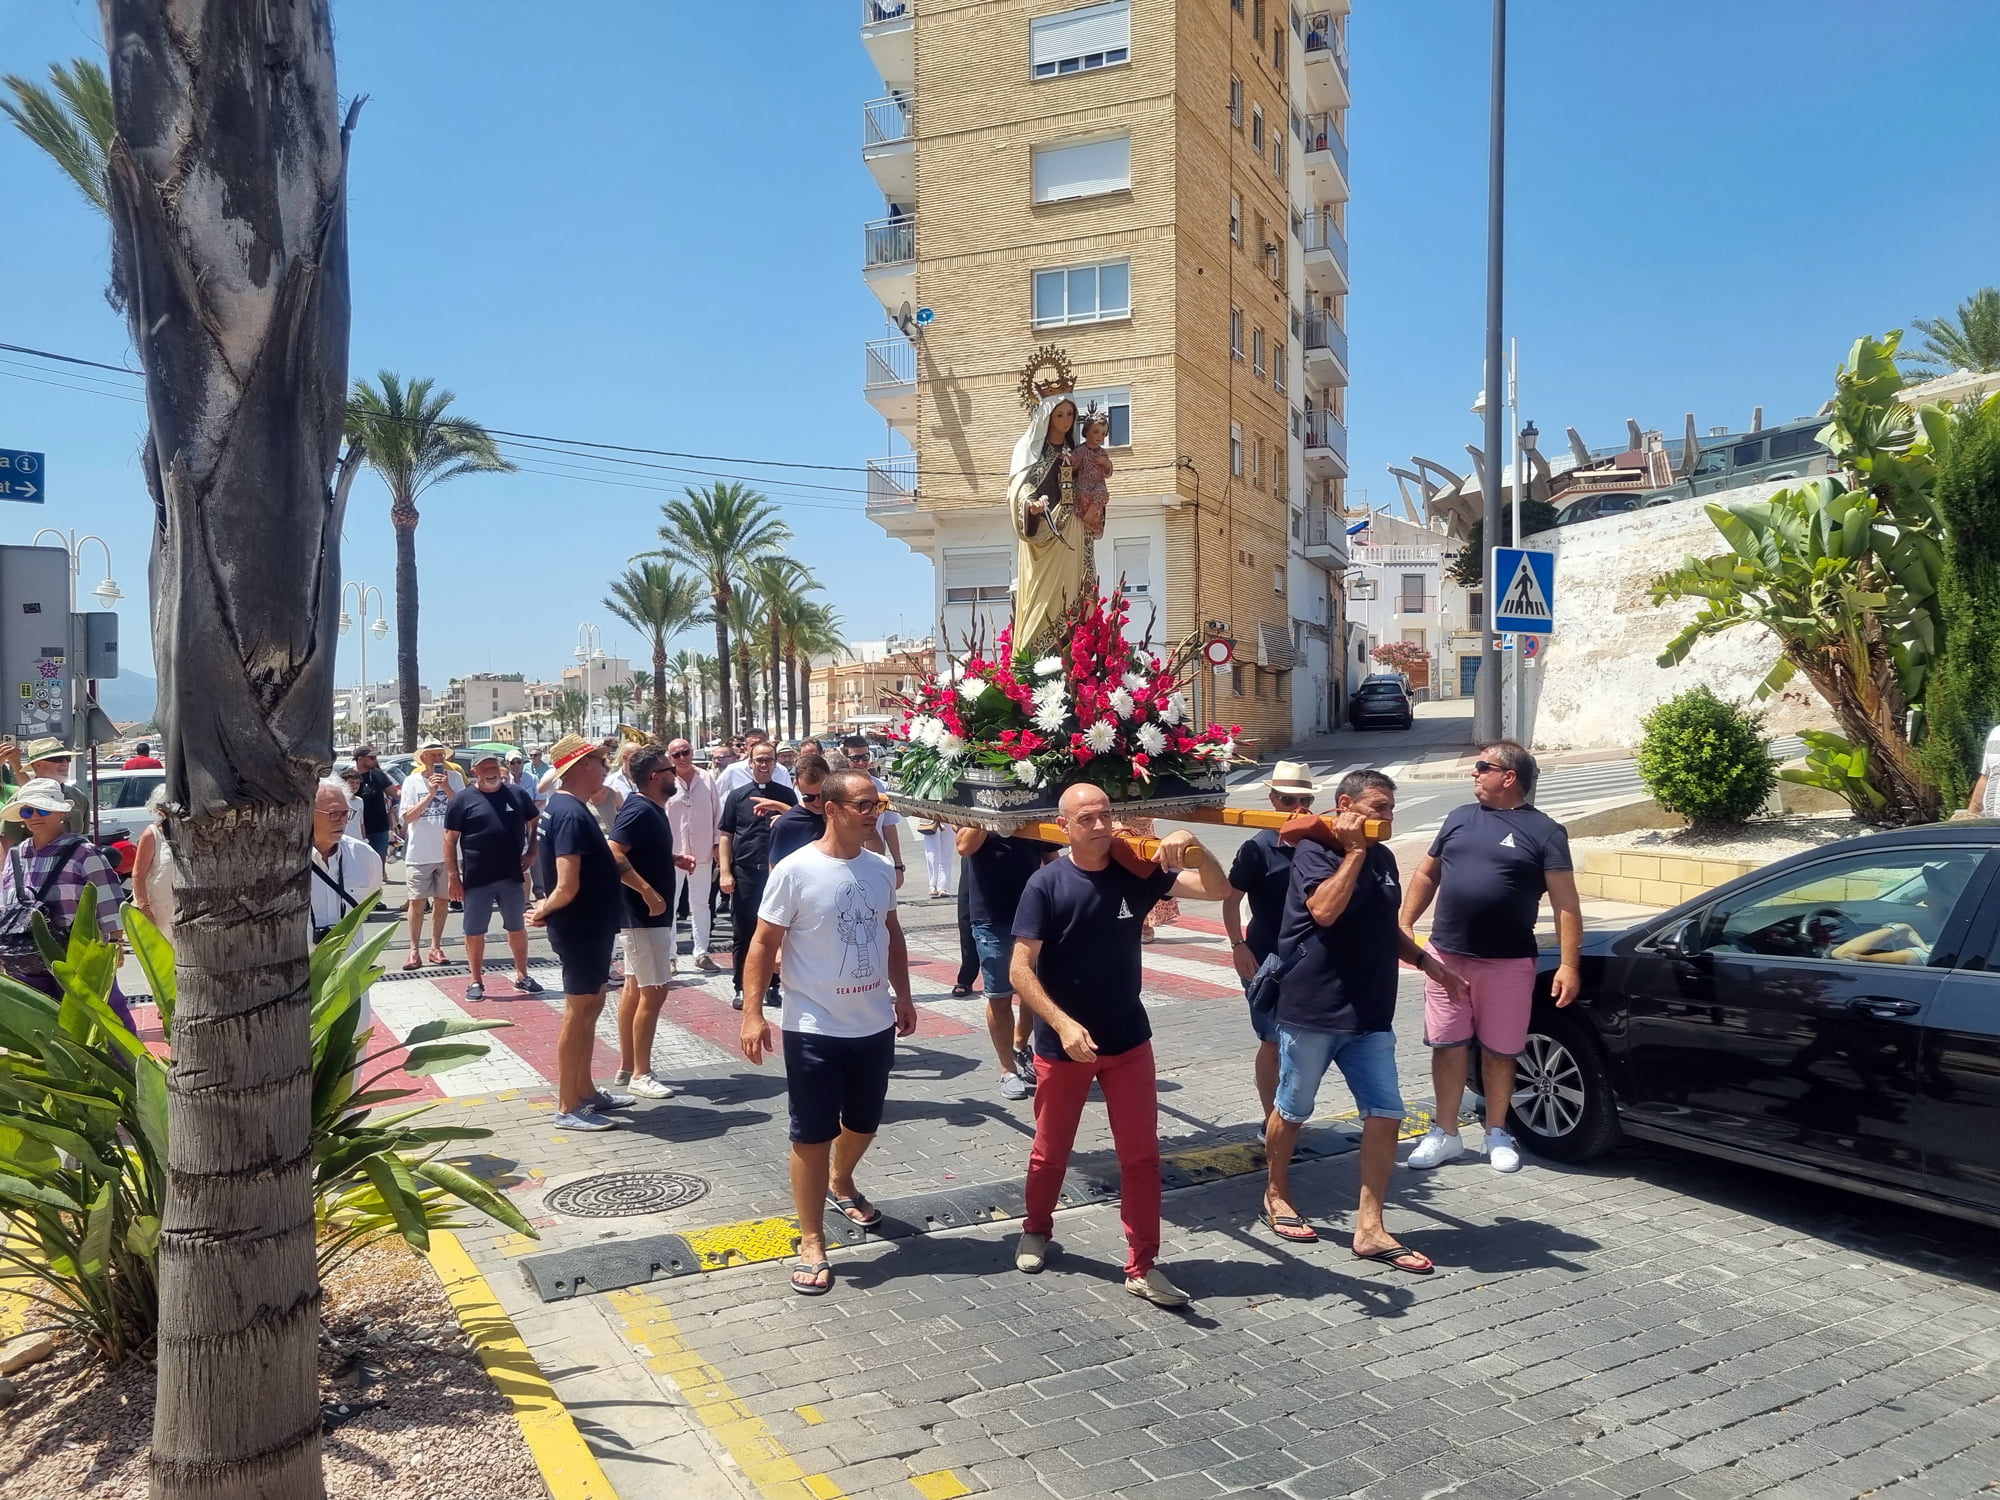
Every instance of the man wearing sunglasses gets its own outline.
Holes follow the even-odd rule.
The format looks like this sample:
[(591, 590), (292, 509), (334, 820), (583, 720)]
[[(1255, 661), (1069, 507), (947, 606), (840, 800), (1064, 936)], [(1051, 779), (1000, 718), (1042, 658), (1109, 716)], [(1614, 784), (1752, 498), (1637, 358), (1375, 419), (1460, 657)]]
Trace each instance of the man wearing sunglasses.
[[(59, 785), (68, 801), (68, 810), (63, 819), (64, 832), (85, 834), (89, 831), (91, 803), (88, 794), (69, 780), (73, 759), (72, 752), (56, 737), (41, 737), (16, 747), (10, 742), (0, 756), (12, 772), (18, 773), (25, 764), (26, 778), (15, 776), (18, 781), (41, 779), (53, 781)], [(9, 843), (19, 837), (19, 827), (7, 829), (6, 838)]]
[[(879, 818), (876, 833), (882, 848), (891, 862), (895, 873), (896, 886), (899, 891), (905, 877), (905, 864), (900, 842), (900, 814), (888, 810)], [(867, 772), (878, 792), (886, 792), (886, 784), (873, 773), (872, 748), (866, 738), (860, 735), (850, 735), (842, 740), (842, 751), (847, 768)]]
[(1460, 1155), (1459, 1110), (1468, 1073), (1468, 1047), (1475, 1035), (1480, 1043), (1485, 1091), (1485, 1143), (1489, 1166), (1504, 1174), (1519, 1170), (1522, 1159), (1505, 1125), (1519, 1056), (1525, 1048), (1538, 964), (1535, 924), (1544, 892), (1554, 909), (1561, 958), (1551, 988), (1557, 1006), (1567, 1006), (1580, 995), (1581, 912), (1565, 828), (1530, 805), (1539, 769), (1531, 752), (1514, 741), (1485, 745), (1473, 767), (1475, 801), (1449, 813), (1405, 893), (1399, 922), (1407, 935), (1437, 896), (1430, 947), (1469, 981), (1469, 993), (1455, 994), (1426, 981), (1425, 1040), (1431, 1051), (1438, 1121), (1407, 1159), (1411, 1168), (1433, 1168)]
[[(1275, 829), (1264, 829), (1240, 846), (1229, 870), (1230, 892), (1224, 903), (1223, 916), (1235, 970), (1247, 988), (1261, 963), (1274, 951), (1291, 879), (1295, 846), (1281, 842)], [(1279, 1053), (1275, 1019), (1251, 1009), (1251, 1023), (1259, 1044), (1254, 1063), (1254, 1078), (1261, 1106), (1260, 1119), (1267, 1122), (1274, 1106), (1279, 1070)], [(1287, 814), (1311, 812), (1316, 789), (1308, 762), (1278, 761), (1266, 786), (1272, 808)], [(1246, 897), (1251, 911), (1248, 929), (1243, 928), (1242, 910)], [(1260, 1140), (1267, 1128), (1260, 1123)]]
[[(721, 972), (710, 952), (713, 910), (710, 897), (714, 876), (720, 803), (713, 778), (696, 766), (692, 744), (686, 739), (673, 739), (666, 748), (672, 773), (667, 812), (674, 840), (676, 868), (681, 872), (681, 890), (687, 901), (695, 967), (705, 973)], [(676, 914), (677, 930), (678, 899), (669, 909)]]

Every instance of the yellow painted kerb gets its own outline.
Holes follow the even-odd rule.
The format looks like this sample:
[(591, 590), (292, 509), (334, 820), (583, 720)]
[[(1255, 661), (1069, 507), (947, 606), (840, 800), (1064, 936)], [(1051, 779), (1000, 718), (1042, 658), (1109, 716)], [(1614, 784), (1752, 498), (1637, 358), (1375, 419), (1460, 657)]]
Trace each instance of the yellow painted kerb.
[(454, 1234), (433, 1230), (428, 1258), (483, 1366), (509, 1403), (553, 1500), (617, 1500), (615, 1490), (515, 1328)]

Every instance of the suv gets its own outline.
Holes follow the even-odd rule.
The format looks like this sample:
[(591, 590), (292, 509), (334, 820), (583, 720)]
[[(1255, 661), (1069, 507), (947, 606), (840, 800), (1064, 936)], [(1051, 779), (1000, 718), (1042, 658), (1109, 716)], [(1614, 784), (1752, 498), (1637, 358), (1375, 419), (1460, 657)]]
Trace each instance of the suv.
[[(153, 820), (145, 806), (153, 792), (164, 783), (165, 773), (163, 769), (100, 769), (97, 774), (96, 802), (98, 826), (103, 842), (113, 841), (120, 832), (133, 839)], [(87, 794), (90, 790), (87, 774), (80, 784)]]
[(1387, 727), (1407, 730), (1413, 725), (1413, 705), (1405, 679), (1400, 675), (1375, 675), (1367, 678), (1357, 687), (1350, 701), (1348, 715), (1350, 726), (1357, 731), (1372, 727)]
[(1848, 839), (1774, 863), (1622, 932), (1586, 934), (1582, 962), (1583, 999), (1558, 1010), (1548, 995), (1556, 955), (1545, 953), (1509, 1121), (1522, 1145), (1557, 1161), (1584, 1161), (1629, 1135), (2000, 1226), (2000, 946), (2000, 820), (1963, 820)]

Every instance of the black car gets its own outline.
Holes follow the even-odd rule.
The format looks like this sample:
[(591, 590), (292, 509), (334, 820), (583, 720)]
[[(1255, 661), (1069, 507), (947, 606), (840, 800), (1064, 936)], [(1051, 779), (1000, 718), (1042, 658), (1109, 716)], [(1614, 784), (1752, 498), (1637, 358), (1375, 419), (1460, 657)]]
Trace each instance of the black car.
[(1546, 954), (1511, 1113), (1520, 1143), (1552, 1160), (1579, 1161), (1606, 1151), (1623, 1136), (1670, 1144), (1990, 1224), (2000, 1224), (2000, 821), (1968, 820), (1846, 840), (1773, 864), (1626, 931), (1585, 937), (1582, 1002), (1559, 1011), (1548, 996), (1555, 955)]
[(1413, 705), (1407, 686), (1399, 677), (1370, 677), (1361, 683), (1350, 700), (1348, 715), (1350, 726), (1357, 730), (1374, 727), (1409, 729), (1413, 722)]

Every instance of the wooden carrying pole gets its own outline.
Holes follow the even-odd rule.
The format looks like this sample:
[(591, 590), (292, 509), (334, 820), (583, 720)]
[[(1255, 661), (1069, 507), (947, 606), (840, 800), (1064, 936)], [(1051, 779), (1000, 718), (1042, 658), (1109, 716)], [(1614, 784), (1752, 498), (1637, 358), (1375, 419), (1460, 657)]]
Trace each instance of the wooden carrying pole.
[[(1281, 827), (1294, 816), (1274, 809), (1212, 807), (1195, 809), (1175, 815), (1174, 821), (1275, 829)], [(1055, 821), (1022, 824), (1014, 830), (1013, 836), (1066, 845), (1069, 841), (1068, 835)], [(1363, 831), (1370, 842), (1378, 842), (1392, 837), (1392, 821), (1387, 819), (1367, 819)], [(1144, 839), (1128, 836), (1127, 841), (1139, 847), (1142, 857), (1150, 860), (1158, 846), (1158, 839)], [(1200, 862), (1198, 857), (1191, 857), (1188, 862), (1192, 865)]]

